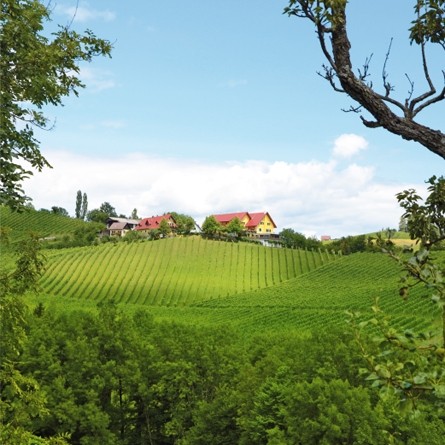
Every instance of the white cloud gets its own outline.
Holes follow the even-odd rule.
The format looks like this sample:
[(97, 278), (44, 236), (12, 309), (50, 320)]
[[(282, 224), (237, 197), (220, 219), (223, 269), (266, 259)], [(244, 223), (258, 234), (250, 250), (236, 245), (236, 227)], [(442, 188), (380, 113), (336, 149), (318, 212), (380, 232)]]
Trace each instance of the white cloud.
[(79, 22), (84, 23), (90, 21), (99, 19), (108, 22), (115, 20), (116, 14), (109, 10), (97, 10), (90, 7), (88, 3), (83, 3), (78, 6), (74, 6), (58, 5), (56, 8), (57, 11), (62, 14), (67, 16), (71, 20), (75, 22)]
[(111, 73), (108, 71), (96, 69), (90, 67), (82, 66), (80, 70), (80, 79), (84, 82), (88, 89), (94, 92), (98, 92), (109, 89), (114, 88), (116, 85)]
[(337, 157), (344, 158), (349, 158), (353, 156), (362, 150), (366, 149), (369, 143), (362, 137), (355, 134), (341, 134), (334, 142), (333, 155)]
[(269, 211), (280, 229), (291, 228), (309, 235), (319, 236), (325, 234), (335, 237), (363, 233), (397, 226), (401, 212), (395, 198), (396, 193), (408, 187), (419, 188), (411, 184), (380, 184), (374, 181), (374, 168), (353, 164), (341, 169), (335, 161), (321, 162), (316, 161), (301, 163), (254, 161), (214, 163), (162, 158), (139, 154), (130, 154), (117, 158), (96, 157), (61, 151), (44, 153), (54, 168), (36, 174), (25, 183), (25, 190), (33, 199), (36, 208), (50, 208), (54, 205), (63, 207), (73, 214), (77, 189), (87, 193), (90, 209), (99, 207), (102, 202), (109, 201), (119, 213), (128, 214), (136, 207), (140, 216), (150, 216), (167, 211), (175, 211), (191, 215), (200, 223), (211, 213), (239, 211)]

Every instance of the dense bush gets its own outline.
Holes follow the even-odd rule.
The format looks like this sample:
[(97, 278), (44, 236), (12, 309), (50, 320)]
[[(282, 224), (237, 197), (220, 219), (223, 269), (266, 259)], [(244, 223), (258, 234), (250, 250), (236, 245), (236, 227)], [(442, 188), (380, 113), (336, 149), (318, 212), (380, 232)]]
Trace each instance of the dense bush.
[(206, 444), (371, 444), (394, 443), (439, 444), (445, 433), (445, 425), (439, 415), (419, 400), (419, 415), (398, 410), (397, 401), (389, 396), (383, 401), (358, 377), (357, 370), (363, 365), (361, 356), (351, 335), (339, 331), (321, 332), (305, 338), (295, 334), (260, 336), (247, 340), (236, 331), (224, 328), (187, 327), (172, 323), (157, 324), (148, 313), (140, 311), (130, 316), (111, 303), (99, 306), (97, 314), (81, 311), (58, 313), (41, 307), (30, 317), (28, 340), (22, 351), (20, 370), (23, 374), (34, 378), (47, 396), (45, 416), (33, 419), (29, 426), (35, 433), (44, 437), (64, 432), (69, 433), (72, 444)]

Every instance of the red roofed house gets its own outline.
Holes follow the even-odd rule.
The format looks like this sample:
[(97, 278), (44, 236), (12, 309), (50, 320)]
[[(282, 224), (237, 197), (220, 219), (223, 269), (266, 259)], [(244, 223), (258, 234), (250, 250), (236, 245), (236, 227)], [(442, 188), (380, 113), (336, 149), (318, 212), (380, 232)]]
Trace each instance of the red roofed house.
[(176, 224), (171, 214), (165, 214), (158, 216), (154, 216), (147, 218), (142, 219), (139, 223), (134, 229), (138, 231), (147, 233), (152, 230), (158, 229), (160, 224), (162, 220), (166, 220), (171, 229), (176, 229)]
[(272, 234), (277, 227), (273, 220), (268, 212), (253, 213), (245, 212), (236, 212), (238, 213), (221, 214), (217, 214), (213, 215), (218, 222), (224, 226), (228, 224), (232, 219), (237, 218), (243, 223), (247, 230), (248, 234), (261, 236), (262, 235), (267, 235)]

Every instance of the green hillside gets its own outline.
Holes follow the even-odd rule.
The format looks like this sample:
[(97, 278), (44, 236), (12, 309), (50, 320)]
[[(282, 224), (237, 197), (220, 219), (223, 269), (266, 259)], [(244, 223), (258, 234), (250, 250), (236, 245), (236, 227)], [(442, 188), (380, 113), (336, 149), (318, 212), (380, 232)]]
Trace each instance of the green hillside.
[(31, 232), (36, 233), (41, 238), (65, 234), (74, 232), (78, 228), (88, 224), (81, 220), (54, 214), (47, 212), (38, 211), (31, 209), (20, 213), (11, 211), (8, 207), (0, 206), (0, 227), (10, 229), (9, 236), (11, 243), (21, 240)]
[(324, 252), (315, 252), (278, 248), (270, 248), (254, 244), (213, 241), (196, 236), (132, 243), (107, 244), (91, 247), (48, 252), (48, 267), (41, 281), (42, 289), (46, 294), (83, 300), (93, 300), (97, 302), (106, 299), (112, 299), (121, 303), (161, 306), (186, 306), (196, 302), (229, 296), (275, 285), (316, 269), (334, 260), (337, 256)]

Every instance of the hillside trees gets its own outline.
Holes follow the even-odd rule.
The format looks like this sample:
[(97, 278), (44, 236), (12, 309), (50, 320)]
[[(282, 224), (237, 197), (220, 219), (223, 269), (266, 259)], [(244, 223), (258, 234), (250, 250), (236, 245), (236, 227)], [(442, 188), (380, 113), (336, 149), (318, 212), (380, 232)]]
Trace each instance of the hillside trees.
[(360, 113), (364, 109), (370, 114), (371, 118), (360, 116), (363, 124), (369, 128), (382, 128), (407, 140), (417, 142), (439, 156), (445, 159), (445, 134), (415, 121), (421, 111), (438, 103), (445, 99), (445, 84), (437, 88), (430, 73), (427, 55), (427, 44), (437, 44), (445, 50), (445, 0), (414, 0), (415, 19), (411, 22), (409, 43), (419, 45), (419, 61), (427, 87), (425, 91), (415, 94), (414, 83), (407, 74), (409, 90), (405, 98), (397, 99), (393, 96), (394, 86), (390, 83), (384, 66), (382, 72), (382, 92), (369, 80), (369, 58), (355, 75), (351, 59), (351, 44), (349, 39), (347, 18), (348, 0), (290, 0), (289, 5), (284, 11), (287, 15), (309, 20), (314, 26), (321, 50), (326, 60), (322, 75), (330, 84), (335, 91), (347, 94), (357, 105), (348, 110)]
[(286, 247), (293, 248), (310, 249), (314, 249), (322, 247), (322, 243), (318, 240), (314, 238), (307, 237), (301, 233), (297, 232), (294, 229), (286, 228), (281, 231), (279, 235), (282, 242)]
[(108, 202), (103, 202), (99, 208), (100, 209), (93, 209), (87, 213), (86, 218), (89, 221), (91, 221), (105, 224), (109, 217), (118, 217), (115, 208)]
[(41, 439), (33, 433), (32, 422), (43, 417), (47, 414), (45, 395), (36, 379), (31, 375), (22, 372), (20, 368), (23, 351), (27, 341), (27, 306), (22, 297), (26, 292), (37, 290), (38, 280), (44, 270), (44, 258), (40, 250), (40, 244), (36, 236), (31, 236), (19, 244), (17, 263), (14, 271), (3, 273), (0, 277), (0, 324), (1, 328), (0, 343), (0, 386), (2, 395), (0, 399), (0, 442), (12, 445), (20, 445), (27, 443), (54, 444), (66, 444), (62, 437), (45, 439)]
[(30, 167), (39, 171), (51, 165), (39, 150), (39, 143), (34, 134), (34, 127), (49, 129), (52, 125), (42, 110), (47, 105), (57, 106), (62, 104), (63, 98), (72, 94), (77, 95), (84, 86), (79, 77), (81, 62), (90, 62), (96, 56), (109, 56), (112, 48), (110, 42), (99, 38), (90, 30), (80, 34), (66, 26), (61, 26), (53, 33), (46, 32), (45, 25), (51, 21), (51, 3), (46, 4), (36, 0), (2, 0), (0, 12), (0, 76), (1, 80), (0, 99), (0, 119), (1, 123), (0, 142), (0, 203), (15, 209), (23, 209), (29, 199), (23, 192), (22, 181), (33, 174)]

